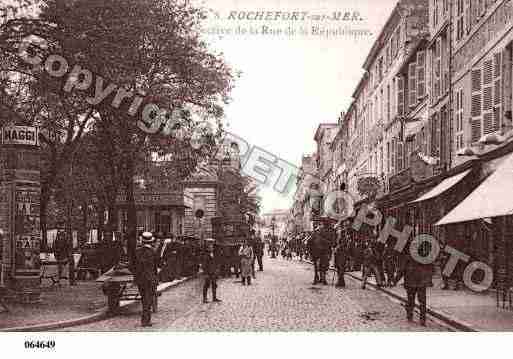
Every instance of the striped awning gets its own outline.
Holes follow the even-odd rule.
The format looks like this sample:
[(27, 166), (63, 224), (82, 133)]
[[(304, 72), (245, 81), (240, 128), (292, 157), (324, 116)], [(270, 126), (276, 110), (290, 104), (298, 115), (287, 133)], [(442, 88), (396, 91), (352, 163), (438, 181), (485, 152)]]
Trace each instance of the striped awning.
[(470, 169), (463, 172), (445, 179), (440, 183), (425, 194), (410, 203), (415, 203), (425, 201), (436, 197), (445, 192), (451, 188), (459, 182), (469, 174), (471, 170)]
[(438, 226), (447, 224), (465, 222), (481, 219), (502, 216), (513, 215), (513, 154), (511, 154), (487, 179), (464, 200), (438, 222), (434, 225)]

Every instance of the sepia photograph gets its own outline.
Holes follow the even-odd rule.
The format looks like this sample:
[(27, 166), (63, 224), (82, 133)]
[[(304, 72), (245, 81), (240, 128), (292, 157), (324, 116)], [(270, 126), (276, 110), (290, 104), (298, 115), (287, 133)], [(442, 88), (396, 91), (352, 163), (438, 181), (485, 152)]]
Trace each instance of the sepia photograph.
[[(329, 340), (350, 340), (352, 333), (370, 333), (366, 341), (401, 339), (400, 332), (416, 332), (450, 338), (461, 332), (513, 332), (513, 0), (127, 0), (0, 0), (0, 345), (15, 337), (21, 352), (52, 352), (79, 333), (90, 339), (116, 333), (116, 343), (127, 342), (127, 334), (165, 333), (167, 339), (179, 333), (202, 339), (213, 333), (267, 335), (294, 347), (302, 343), (301, 333), (338, 335)], [(250, 340), (239, 343), (243, 351), (254, 345)]]

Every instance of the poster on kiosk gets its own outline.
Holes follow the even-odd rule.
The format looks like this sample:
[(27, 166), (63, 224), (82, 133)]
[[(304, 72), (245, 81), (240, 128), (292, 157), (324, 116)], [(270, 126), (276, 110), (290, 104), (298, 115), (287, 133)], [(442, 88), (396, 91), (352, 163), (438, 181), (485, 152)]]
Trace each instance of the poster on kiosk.
[(40, 226), (40, 184), (38, 134), (37, 128), (28, 126), (7, 126), (1, 129), (2, 145), (0, 151), (1, 160), (0, 169), (0, 228), (5, 233), (1, 249), (2, 272), (1, 277), (2, 285), (7, 286), (11, 279), (20, 284), (24, 279), (38, 278), (40, 274), (40, 262), (39, 258), (41, 237)]

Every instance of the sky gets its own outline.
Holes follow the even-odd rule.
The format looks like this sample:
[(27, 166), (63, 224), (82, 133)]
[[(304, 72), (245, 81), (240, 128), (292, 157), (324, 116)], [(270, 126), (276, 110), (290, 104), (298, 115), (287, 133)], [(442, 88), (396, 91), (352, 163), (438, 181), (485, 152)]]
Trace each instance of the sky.
[[(205, 35), (215, 49), (223, 52), (228, 63), (243, 73), (236, 83), (232, 95), (233, 101), (225, 108), (230, 131), (242, 137), (251, 144), (261, 147), (279, 157), (299, 166), (302, 155), (315, 152), (314, 132), (320, 122), (336, 122), (340, 112), (348, 108), (354, 90), (363, 73), (362, 66), (371, 47), (397, 1), (393, 0), (287, 0), (261, 0), (257, 2), (246, 0), (209, 0), (207, 5), (218, 13), (219, 18), (212, 16), (208, 21), (209, 33)], [(352, 29), (368, 29), (371, 35), (356, 38), (342, 35), (325, 38), (321, 36), (242, 35), (233, 34), (222, 36), (212, 33), (216, 28), (236, 30), (238, 25), (249, 30), (250, 26), (261, 29), (263, 25), (273, 28), (286, 29), (289, 25), (296, 29), (303, 25), (309, 32), (314, 22), (297, 20), (292, 22), (281, 20), (234, 20), (229, 18), (231, 11), (289, 11), (308, 12), (307, 16), (319, 14), (330, 15), (334, 12), (359, 11), (363, 20), (359, 22), (325, 21), (319, 22), (323, 27), (331, 29), (348, 27)], [(293, 193), (284, 196), (264, 187), (260, 193), (263, 198), (263, 212), (291, 207)]]

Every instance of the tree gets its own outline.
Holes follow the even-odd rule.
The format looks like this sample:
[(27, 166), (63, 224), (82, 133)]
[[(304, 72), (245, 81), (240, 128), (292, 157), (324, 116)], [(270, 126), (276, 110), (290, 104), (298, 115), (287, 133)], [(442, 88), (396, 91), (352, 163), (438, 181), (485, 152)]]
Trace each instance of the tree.
[[(129, 205), (128, 218), (130, 237), (135, 242), (136, 218), (133, 179), (152, 150), (170, 154), (175, 164), (172, 172), (178, 180), (192, 171), (200, 160), (209, 154), (208, 150), (216, 136), (207, 132), (201, 134), (207, 139), (204, 146), (192, 146), (191, 130), (197, 133), (199, 123), (207, 121), (219, 122), (223, 115), (223, 107), (228, 101), (234, 78), (233, 72), (226, 64), (221, 54), (214, 54), (200, 37), (199, 26), (204, 17), (204, 10), (190, 5), (188, 1), (170, 0), (74, 0), (42, 0), (38, 17), (9, 19), (4, 28), (6, 33), (3, 50), (11, 54), (16, 53), (25, 37), (34, 35), (44, 40), (45, 46), (35, 46), (35, 50), (43, 55), (58, 54), (66, 59), (70, 69), (78, 66), (92, 73), (92, 85), (87, 88), (63, 92), (63, 87), (71, 77), (65, 76), (59, 79), (50, 79), (42, 72), (28, 73), (36, 78), (38, 93), (45, 104), (52, 103), (43, 95), (52, 94), (59, 109), (51, 108), (65, 120), (60, 126), (68, 134), (61, 147), (59, 143), (49, 144), (48, 162), (50, 185), (59, 169), (58, 164), (71, 160), (58, 155), (58, 147), (63, 149), (62, 154), (74, 154), (81, 136), (87, 128), (95, 134), (97, 173), (104, 182), (104, 203), (113, 211), (120, 183), (127, 196)], [(156, 103), (160, 108), (181, 109), (180, 125), (168, 128), (169, 117), (160, 111), (153, 111), (149, 118), (142, 116), (148, 103)], [(96, 86), (101, 79), (104, 88), (113, 89), (102, 100), (91, 105), (85, 98), (95, 96)], [(130, 110), (138, 95), (144, 99), (135, 113)], [(177, 130), (177, 126), (184, 132), (185, 136), (170, 135), (169, 130)], [(141, 118), (155, 126), (141, 126)], [(132, 93), (132, 97), (117, 97), (123, 93)], [(162, 131), (169, 137), (161, 142)], [(69, 112), (69, 116), (61, 116)]]

